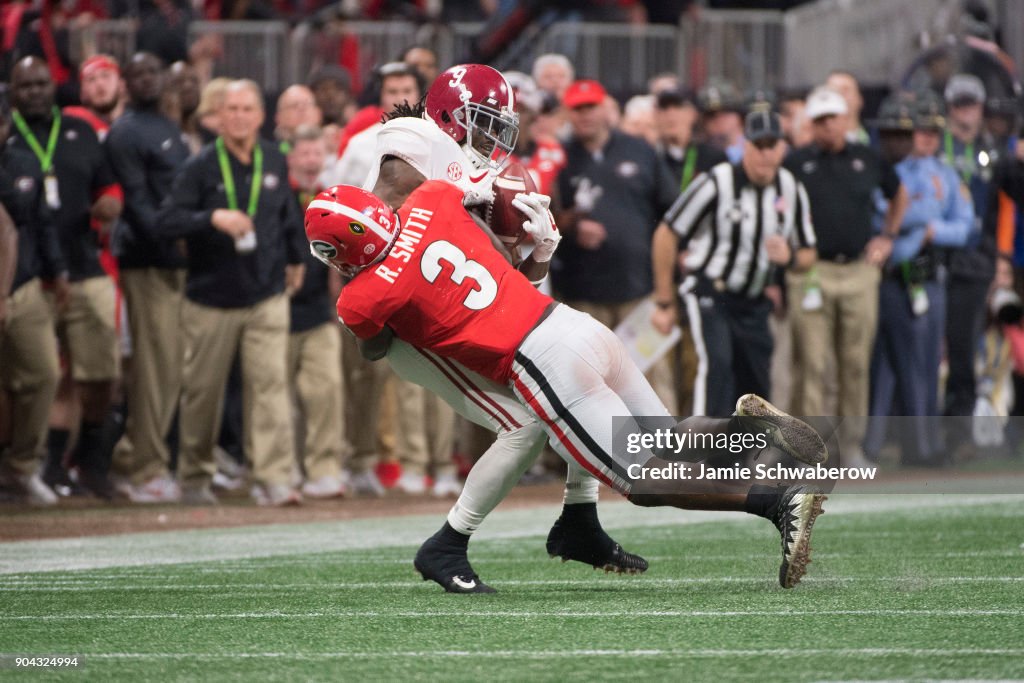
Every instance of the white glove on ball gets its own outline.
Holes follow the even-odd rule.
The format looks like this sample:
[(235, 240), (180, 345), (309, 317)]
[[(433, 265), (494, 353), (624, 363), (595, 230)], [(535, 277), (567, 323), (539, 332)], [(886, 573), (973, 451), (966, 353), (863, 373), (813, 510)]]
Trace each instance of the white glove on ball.
[(534, 261), (541, 263), (549, 261), (557, 248), (561, 238), (552, 215), (549, 210), (550, 197), (537, 193), (521, 193), (516, 195), (511, 204), (528, 218), (523, 222), (523, 228), (533, 239), (535, 246), (532, 254)]

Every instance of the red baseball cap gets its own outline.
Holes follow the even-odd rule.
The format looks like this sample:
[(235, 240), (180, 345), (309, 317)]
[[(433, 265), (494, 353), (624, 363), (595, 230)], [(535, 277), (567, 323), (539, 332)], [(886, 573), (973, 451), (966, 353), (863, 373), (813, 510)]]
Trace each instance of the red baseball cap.
[(607, 92), (600, 83), (594, 80), (577, 80), (568, 87), (565, 91), (562, 98), (562, 102), (564, 106), (570, 109), (588, 105), (596, 105), (602, 103), (607, 96)]
[(80, 68), (79, 75), (80, 79), (84, 79), (88, 75), (101, 70), (110, 70), (120, 75), (119, 65), (113, 57), (103, 54), (98, 54), (89, 58), (83, 62)]

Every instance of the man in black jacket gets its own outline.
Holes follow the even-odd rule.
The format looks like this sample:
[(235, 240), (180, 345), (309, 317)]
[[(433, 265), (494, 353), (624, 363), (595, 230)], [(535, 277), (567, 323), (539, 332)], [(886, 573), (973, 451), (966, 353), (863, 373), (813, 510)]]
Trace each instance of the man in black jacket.
[(159, 104), (164, 78), (164, 67), (157, 57), (145, 52), (134, 54), (124, 72), (131, 104), (128, 110), (111, 128), (106, 143), (112, 167), (125, 193), (125, 209), (115, 243), (120, 269), (120, 283), (126, 300), (132, 340), (132, 368), (127, 387), (128, 409), (125, 433), (114, 449), (111, 472), (125, 481), (128, 495), (134, 502), (166, 502), (176, 500), (180, 494), (168, 471), (170, 456), (166, 439), (180, 391), (182, 355), (180, 319), (183, 296), (185, 259), (181, 247), (172, 239), (161, 235), (156, 224), (160, 205), (169, 192), (174, 176), (189, 155), (179, 127), (160, 113)]
[[(61, 305), (66, 305), (68, 294), (67, 267), (59, 247), (55, 225), (43, 198), (43, 178), (32, 155), (10, 146), (0, 145), (0, 390), (8, 393), (12, 430), (8, 453), (0, 465), (1, 484), (31, 504), (52, 505), (58, 501), (56, 495), (36, 473), (45, 453), (48, 418), (60, 375), (52, 317), (41, 287), (40, 278), (53, 280)], [(0, 141), (5, 140), (9, 126), (9, 110), (0, 102)]]
[(187, 269), (182, 320), (185, 349), (180, 425), (179, 477), (185, 502), (216, 503), (209, 487), (215, 470), (213, 451), (220, 422), (220, 404), (233, 355), (240, 347), (245, 401), (246, 451), (253, 464), (257, 501), (266, 505), (288, 505), (300, 501), (289, 482), (295, 455), (286, 365), (289, 322), (287, 295), (301, 286), (303, 276), (302, 255), (306, 248), (301, 215), (288, 181), (286, 161), (273, 143), (258, 139), (264, 115), (259, 85), (242, 79), (228, 86), (221, 108), (222, 135), (184, 165), (158, 218), (159, 231), (170, 237), (187, 238)]

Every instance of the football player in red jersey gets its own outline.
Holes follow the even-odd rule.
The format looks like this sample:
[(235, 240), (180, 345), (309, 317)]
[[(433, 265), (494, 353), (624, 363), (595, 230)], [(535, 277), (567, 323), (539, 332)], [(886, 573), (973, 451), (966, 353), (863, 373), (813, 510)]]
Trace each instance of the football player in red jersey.
[[(437, 394), (465, 418), (494, 432), (497, 438), (476, 463), (444, 527), (423, 545), (421, 552), (434, 552), (450, 570), (438, 582), (448, 590), (466, 593), (449, 577), (473, 574), (467, 559), (468, 538), (535, 460), (547, 440), (541, 424), (521, 404), (508, 386), (497, 383), (454, 362), (396, 339), (376, 352), (376, 358), (385, 355), (398, 376), (423, 386)], [(424, 179), (448, 178), (464, 191), (467, 204), (487, 202), (493, 173), (480, 172), (480, 183), (471, 183), (472, 167), (464, 152), (454, 140), (472, 136), (450, 136), (412, 109), (384, 125), (377, 139), (377, 162), (364, 186), (376, 190), (396, 210)], [(582, 562), (611, 571), (636, 573), (644, 571), (648, 564), (640, 557), (626, 552), (604, 532), (597, 517), (598, 481), (577, 464), (569, 463), (563, 511), (547, 538), (548, 554)], [(532, 236), (538, 247), (519, 267), (530, 280), (539, 283), (547, 273), (547, 263), (557, 244), (558, 232), (551, 226), (549, 232)], [(471, 81), (482, 102), (497, 94), (507, 101), (504, 117), (511, 111), (511, 96), (500, 74), (486, 66), (474, 72)], [(448, 111), (452, 121), (457, 116), (473, 127), (475, 117), (462, 112)], [(444, 73), (431, 88), (446, 87), (455, 78)], [(491, 237), (494, 248), (506, 253), (498, 239)]]
[[(450, 358), (498, 383), (510, 385), (519, 401), (540, 420), (557, 451), (638, 504), (751, 512), (772, 520), (781, 533), (784, 550), (779, 582), (788, 589), (799, 581), (809, 560), (810, 531), (825, 496), (798, 485), (784, 489), (739, 482), (730, 486), (704, 482), (691, 486), (672, 480), (646, 479), (642, 473), (673, 468), (672, 462), (653, 455), (649, 448), (613, 448), (617, 437), (675, 428), (676, 424), (614, 333), (590, 317), (538, 293), (526, 278), (497, 253), (463, 205), (464, 191), (444, 181), (427, 181), (414, 190), (397, 214), (374, 194), (344, 185), (322, 192), (306, 210), (306, 230), (314, 255), (353, 278), (338, 297), (339, 319), (361, 340), (398, 337), (417, 347)], [(809, 426), (776, 410), (763, 400), (748, 394), (737, 404), (738, 419), (691, 418), (682, 424), (706, 433), (765, 433), (770, 443), (806, 462), (822, 462), (827, 455), (821, 439)], [(465, 592), (490, 592), (472, 571), (445, 576), (420, 550), (415, 565), (424, 577), (451, 584)], [(541, 233), (553, 223), (544, 198), (534, 193), (517, 195), (514, 205), (528, 217), (524, 228)], [(687, 452), (693, 461), (705, 453)]]

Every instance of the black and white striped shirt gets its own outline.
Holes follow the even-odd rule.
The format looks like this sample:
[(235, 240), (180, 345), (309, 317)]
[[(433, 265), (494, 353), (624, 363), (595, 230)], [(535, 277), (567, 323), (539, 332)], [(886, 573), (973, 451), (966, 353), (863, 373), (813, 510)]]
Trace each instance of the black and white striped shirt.
[(756, 186), (747, 177), (740, 164), (721, 163), (696, 179), (676, 201), (666, 214), (664, 220), (681, 238), (681, 247), (689, 250), (684, 263), (689, 275), (700, 275), (721, 285), (726, 291), (751, 297), (760, 296), (773, 268), (763, 244), (768, 235), (778, 234), (787, 239), (793, 249), (814, 247), (816, 243), (806, 190), (787, 169), (780, 168), (773, 183), (765, 187)]

